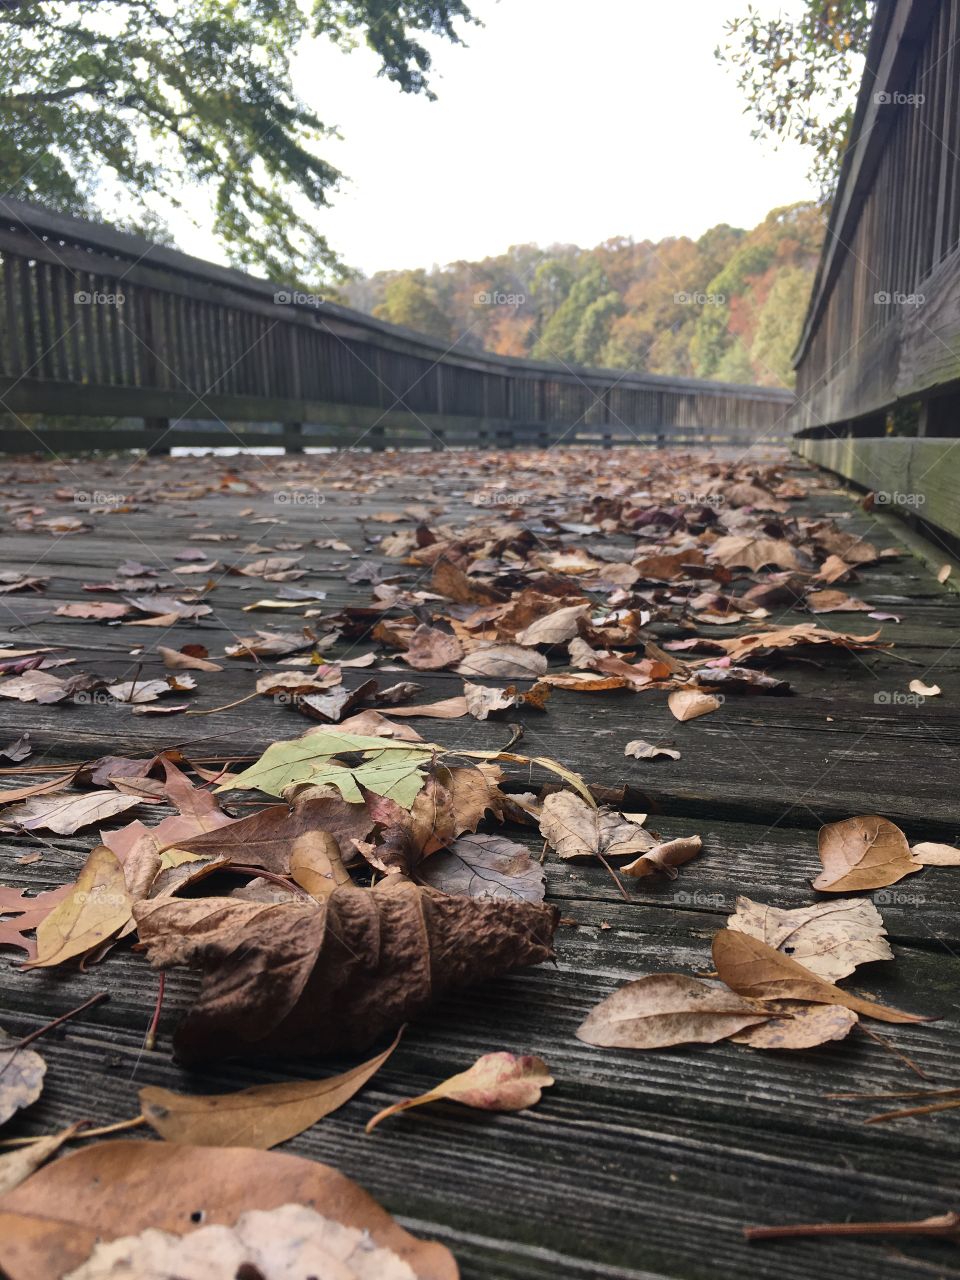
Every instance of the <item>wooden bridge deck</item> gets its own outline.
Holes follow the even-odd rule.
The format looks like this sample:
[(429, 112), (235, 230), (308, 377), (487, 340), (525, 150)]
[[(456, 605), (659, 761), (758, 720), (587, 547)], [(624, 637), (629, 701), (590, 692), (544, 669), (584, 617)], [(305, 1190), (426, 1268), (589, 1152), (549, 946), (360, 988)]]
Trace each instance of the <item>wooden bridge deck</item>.
[[(876, 624), (857, 614), (823, 615), (818, 624), (863, 633), (879, 625), (897, 647), (881, 654), (828, 651), (777, 665), (797, 696), (729, 698), (717, 714), (678, 724), (661, 694), (555, 692), (546, 713), (510, 713), (527, 728), (518, 750), (552, 756), (597, 784), (631, 787), (629, 809), (648, 809), (664, 834), (702, 833), (705, 853), (674, 882), (634, 881), (626, 903), (602, 867), (546, 863), (548, 895), (576, 925), (558, 930), (558, 960), (446, 1000), (411, 1027), (391, 1061), (353, 1101), (283, 1148), (331, 1163), (359, 1181), (410, 1228), (450, 1244), (467, 1280), (753, 1276), (761, 1279), (960, 1276), (953, 1246), (935, 1241), (842, 1240), (746, 1244), (741, 1228), (752, 1223), (918, 1217), (958, 1207), (958, 1112), (865, 1128), (872, 1107), (826, 1100), (830, 1091), (910, 1089), (919, 1083), (899, 1059), (864, 1034), (806, 1053), (760, 1053), (727, 1043), (647, 1053), (590, 1048), (573, 1035), (589, 1008), (626, 980), (651, 971), (709, 971), (709, 941), (741, 894), (789, 908), (813, 902), (817, 828), (823, 821), (876, 811), (899, 823), (912, 841), (958, 839), (957, 756), (960, 749), (960, 602), (922, 561), (908, 554), (864, 568), (851, 591), (901, 622)], [(477, 490), (526, 494), (523, 519), (537, 527), (545, 514), (577, 521), (600, 476), (628, 476), (650, 453), (582, 451), (575, 466), (537, 453), (171, 460), (0, 464), (4, 567), (51, 577), (44, 593), (0, 596), (0, 643), (15, 647), (63, 645), (79, 669), (118, 679), (164, 675), (154, 645), (203, 643), (216, 659), (226, 643), (259, 627), (294, 628), (300, 613), (243, 613), (243, 606), (271, 592), (258, 578), (218, 577), (209, 619), (165, 629), (111, 626), (53, 615), (61, 601), (124, 598), (83, 592), (81, 584), (112, 579), (119, 561), (132, 557), (175, 577), (177, 551), (196, 544), (228, 564), (249, 548), (302, 540), (308, 576), (296, 584), (327, 591), (322, 610), (370, 603), (370, 583), (349, 583), (350, 556), (312, 546), (312, 539), (342, 538), (359, 558), (378, 557), (367, 538), (415, 525), (369, 522), (374, 515), (424, 503), (452, 526), (478, 514)], [(22, 973), (10, 952), (0, 955), (2, 1026), (18, 1036), (105, 988), (111, 1000), (39, 1043), (50, 1065), (44, 1095), (3, 1133), (43, 1133), (85, 1116), (103, 1125), (137, 1114), (137, 1089), (147, 1083), (212, 1092), (303, 1075), (303, 1064), (277, 1062), (268, 1069), (233, 1063), (192, 1075), (170, 1061), (170, 1033), (193, 988), (190, 974), (171, 973), (157, 1048), (143, 1049), (157, 980), (142, 958), (121, 947), (90, 969)], [(940, 1086), (957, 1084), (960, 941), (956, 868), (929, 868), (881, 907), (897, 959), (859, 970), (846, 986), (943, 1021), (880, 1030)], [(191, 756), (236, 758), (310, 727), (296, 712), (262, 697), (208, 717), (134, 716), (126, 705), (48, 706), (0, 700), (0, 746), (28, 730), (36, 747), (29, 764), (72, 763), (105, 755), (145, 755), (178, 743)], [(500, 1116), (439, 1104), (364, 1136), (363, 1123), (381, 1106), (419, 1092), (494, 1048), (542, 1055), (558, 1082), (532, 1110)], [(3, 883), (47, 889), (74, 877), (92, 841), (84, 832), (72, 837), (1, 836)], [(847, 529), (888, 547), (898, 535), (823, 481), (790, 515), (836, 515)], [(506, 722), (414, 720), (422, 735), (451, 746), (497, 748), (510, 736)], [(256, 669), (251, 661), (227, 661), (221, 673), (200, 674), (192, 708), (216, 708), (252, 692)], [(13, 528), (20, 507), (85, 517), (94, 531), (72, 536)], [(131, 494), (134, 510), (91, 516), (54, 496), (56, 490)], [(382, 652), (376, 663), (424, 686), (421, 703), (461, 692), (461, 676), (413, 672)], [(635, 737), (677, 745), (679, 761), (627, 761), (623, 745)], [(874, 696), (900, 694), (915, 676), (939, 684), (943, 693), (920, 707)], [(274, 489), (312, 486), (324, 495), (321, 506), (275, 503)], [(232, 543), (193, 543), (200, 531), (240, 534)], [(226, 473), (255, 481), (263, 491), (231, 491)], [(811, 614), (774, 612), (770, 620), (811, 622)], [(574, 545), (601, 545), (592, 535), (566, 535)], [(345, 670), (351, 688), (372, 672)], [(389, 560), (387, 574), (417, 575)]]

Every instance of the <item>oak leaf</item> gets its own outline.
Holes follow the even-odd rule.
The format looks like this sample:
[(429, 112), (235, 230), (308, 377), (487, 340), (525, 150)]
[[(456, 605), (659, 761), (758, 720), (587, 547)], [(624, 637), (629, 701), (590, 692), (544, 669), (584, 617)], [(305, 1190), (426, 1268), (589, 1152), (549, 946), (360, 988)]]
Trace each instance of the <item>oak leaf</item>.
[(476, 1109), (499, 1111), (518, 1111), (533, 1105), (540, 1100), (543, 1089), (555, 1083), (542, 1058), (530, 1055), (519, 1056), (505, 1052), (484, 1054), (466, 1071), (455, 1074), (425, 1093), (392, 1105), (377, 1113), (366, 1125), (367, 1133), (389, 1116), (434, 1101), (451, 1100)]

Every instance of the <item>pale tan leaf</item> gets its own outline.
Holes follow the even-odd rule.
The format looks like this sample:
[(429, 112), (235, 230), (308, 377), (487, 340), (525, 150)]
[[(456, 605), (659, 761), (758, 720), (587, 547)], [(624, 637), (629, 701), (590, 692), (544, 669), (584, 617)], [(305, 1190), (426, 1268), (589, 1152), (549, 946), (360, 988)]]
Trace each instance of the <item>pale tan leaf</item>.
[(937, 684), (928, 685), (919, 679), (912, 679), (909, 684), (909, 691), (925, 698), (937, 696), (941, 694), (941, 689)]
[(707, 694), (694, 689), (677, 689), (668, 694), (668, 706), (671, 712), (678, 721), (688, 721), (713, 712), (719, 709), (722, 704), (719, 698), (711, 694)]
[(589, 602), (558, 609), (534, 621), (527, 627), (517, 632), (514, 638), (517, 644), (525, 646), (564, 644), (578, 634), (580, 619), (588, 614), (591, 607)]
[(21, 1184), (45, 1163), (68, 1141), (75, 1135), (81, 1126), (76, 1123), (57, 1133), (43, 1137), (29, 1145), (0, 1156), (0, 1197)]
[(684, 864), (698, 855), (702, 848), (701, 836), (696, 835), (691, 837), (680, 838), (657, 844), (634, 861), (620, 868), (622, 874), (636, 879), (654, 873), (665, 873), (671, 880), (677, 876), (676, 867)]
[(83, 828), (97, 824), (135, 807), (140, 803), (140, 797), (123, 795), (115, 790), (99, 790), (54, 797), (37, 796), (5, 811), (0, 816), (0, 826), (16, 827), (25, 830), (48, 830), (64, 835), (71, 835)]
[(657, 842), (644, 828), (613, 810), (592, 808), (579, 797), (567, 791), (558, 791), (546, 796), (539, 822), (540, 832), (563, 860), (598, 857), (619, 858), (647, 852), (655, 847)]
[(456, 668), (457, 673), (468, 677), (485, 676), (511, 679), (538, 678), (547, 671), (547, 657), (537, 651), (514, 644), (495, 644), (478, 648), (465, 656)]
[(579, 1040), (602, 1047), (652, 1049), (687, 1043), (712, 1043), (725, 1039), (748, 1026), (767, 1021), (771, 1015), (758, 1001), (743, 998), (723, 987), (680, 974), (652, 974), (626, 984), (596, 1006), (576, 1032)]
[(945, 844), (933, 842), (921, 842), (911, 848), (910, 852), (912, 857), (924, 865), (955, 866), (960, 865), (960, 849)]
[(789, 1016), (772, 1018), (767, 1022), (736, 1033), (731, 1039), (756, 1049), (775, 1050), (800, 1050), (844, 1038), (859, 1021), (857, 1013), (841, 1005), (823, 1004), (807, 1004), (791, 1001), (770, 1001), (767, 1006), (772, 1010)]
[(191, 655), (163, 646), (158, 646), (158, 652), (166, 668), (174, 670), (197, 670), (215, 672), (223, 670), (222, 666), (214, 662), (201, 657)]
[(852, 973), (859, 964), (893, 958), (880, 913), (871, 901), (865, 898), (833, 900), (793, 909), (782, 909), (739, 896), (736, 911), (727, 919), (727, 928), (747, 934), (784, 953), (824, 980), (833, 982)]
[(672, 748), (655, 745), (641, 739), (637, 739), (627, 743), (624, 749), (625, 756), (641, 759), (656, 759), (663, 757), (676, 760), (681, 758), (681, 752)]
[(542, 1089), (555, 1083), (542, 1059), (531, 1055), (518, 1056), (504, 1051), (483, 1055), (467, 1070), (450, 1077), (426, 1093), (392, 1105), (377, 1113), (365, 1126), (368, 1133), (388, 1116), (427, 1103), (440, 1100), (452, 1100), (477, 1109), (500, 1111), (517, 1111), (533, 1105), (540, 1100)]

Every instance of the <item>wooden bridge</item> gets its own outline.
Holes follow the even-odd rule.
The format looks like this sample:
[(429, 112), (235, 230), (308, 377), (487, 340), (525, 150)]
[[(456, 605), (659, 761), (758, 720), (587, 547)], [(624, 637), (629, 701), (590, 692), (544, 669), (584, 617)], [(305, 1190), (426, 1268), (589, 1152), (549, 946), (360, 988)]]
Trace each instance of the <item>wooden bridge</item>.
[[(140, 807), (79, 830), (39, 829), (0, 813), (0, 936), (16, 933), (11, 901), (72, 883), (98, 837), (123, 847), (130, 819), (174, 818), (157, 759), (172, 748), (197, 767), (191, 798), (268, 747), (314, 726), (283, 684), (321, 671), (358, 711), (393, 717), (447, 751), (514, 751), (501, 784), (517, 809), (557, 783), (544, 758), (585, 776), (599, 801), (646, 820), (662, 839), (701, 834), (704, 851), (678, 877), (615, 878), (597, 858), (568, 863), (547, 852), (535, 826), (481, 824), (523, 845), (560, 917), (555, 961), (451, 994), (409, 1024), (398, 1050), (358, 1095), (282, 1148), (335, 1166), (363, 1185), (410, 1230), (450, 1246), (464, 1280), (770, 1280), (958, 1278), (955, 1243), (926, 1237), (745, 1240), (746, 1225), (919, 1219), (960, 1207), (960, 1110), (863, 1124), (898, 1103), (870, 1099), (959, 1086), (960, 867), (935, 866), (872, 893), (894, 953), (841, 979), (844, 990), (940, 1021), (859, 1025), (845, 1039), (794, 1052), (724, 1042), (647, 1051), (586, 1045), (576, 1031), (596, 1003), (645, 973), (713, 974), (711, 943), (744, 896), (777, 910), (837, 901), (815, 891), (818, 827), (858, 815), (883, 815), (915, 842), (958, 845), (957, 762), (960, 749), (960, 566), (950, 553), (958, 517), (960, 332), (960, 0), (880, 0), (855, 129), (798, 355), (798, 399), (786, 392), (542, 364), (462, 350), (107, 229), (0, 200), (4, 326), (0, 346), (2, 460), (0, 622), (0, 782), (5, 802), (88, 794), (94, 774)], [(157, 978), (122, 940), (98, 963), (22, 970), (19, 952), (0, 951), (2, 1030), (21, 1038), (103, 989), (111, 997), (35, 1042), (49, 1064), (43, 1094), (2, 1128), (0, 1141), (137, 1119), (142, 1085), (211, 1094), (340, 1072), (356, 1059), (226, 1061), (189, 1071), (171, 1056), (172, 1029), (197, 1000), (197, 973), (173, 969), (156, 1014)], [(466, 716), (464, 678), (488, 691), (508, 682), (464, 665), (505, 611), (564, 604), (583, 598), (577, 643), (529, 643), (528, 658), (553, 684), (546, 710), (526, 701), (483, 719)], [(438, 1102), (363, 1134), (379, 1108), (425, 1091), (493, 1049), (542, 1055), (557, 1081), (534, 1108), (502, 1114)], [(195, 459), (152, 456), (176, 445), (332, 446), (332, 453)], [(668, 688), (713, 678), (722, 700), (712, 713), (684, 721), (669, 707)], [(139, 704), (145, 682), (159, 686), (204, 652), (195, 687)], [(455, 655), (434, 668), (409, 661), (412, 633), (424, 629)], [(262, 795), (228, 792), (229, 819), (260, 811)], [(638, 758), (624, 749), (637, 738), (668, 749), (670, 759)], [(866, 505), (813, 463), (875, 492)], [(788, 428), (803, 459), (753, 446), (782, 441)], [(163, 1215), (163, 1185), (136, 1211)], [(281, 695), (258, 693), (264, 676), (280, 679)], [(891, 518), (910, 512), (925, 538)], [(444, 596), (434, 565), (453, 574)]]
[[(467, 351), (308, 294), (300, 287), (263, 281), (102, 226), (53, 214), (7, 199), (0, 199), (0, 251), (3, 261), (0, 342), (0, 412), (6, 410), (10, 424), (0, 432), (0, 451), (144, 447), (155, 453), (172, 445), (262, 445), (350, 447), (542, 446), (558, 443), (782, 443), (793, 395), (784, 390), (553, 364)], [(25, 423), (23, 414), (144, 419), (144, 426), (68, 430)]]
[(851, 137), (829, 223), (826, 242), (796, 357), (797, 401), (790, 418), (801, 455), (887, 497), (906, 514), (919, 514), (928, 527), (960, 536), (960, 355), (960, 7), (952, 0), (879, 0)]

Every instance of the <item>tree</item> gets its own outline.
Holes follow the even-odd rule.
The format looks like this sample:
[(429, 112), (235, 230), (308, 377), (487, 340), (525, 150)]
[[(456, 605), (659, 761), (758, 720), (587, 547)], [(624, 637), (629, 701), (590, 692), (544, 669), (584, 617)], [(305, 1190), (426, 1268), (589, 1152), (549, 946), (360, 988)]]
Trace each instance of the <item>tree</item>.
[(387, 284), (382, 303), (374, 309), (373, 314), (377, 317), (447, 341), (451, 339), (451, 327), (448, 319), (437, 303), (435, 291), (428, 285), (425, 274), (422, 270), (401, 273)]
[(811, 172), (827, 196), (833, 191), (847, 142), (875, 0), (804, 0), (803, 11), (797, 20), (781, 16), (763, 18), (751, 4), (746, 14), (725, 24), (726, 42), (716, 50), (716, 56), (736, 70), (739, 87), (745, 92), (749, 110), (757, 120), (754, 137), (793, 138), (812, 150)]
[(199, 187), (214, 213), (214, 229), (235, 264), (311, 281), (342, 272), (342, 264), (314, 225), (314, 209), (325, 205), (341, 174), (318, 154), (321, 142), (333, 133), (292, 90), (290, 67), (293, 50), (302, 37), (328, 38), (346, 49), (362, 39), (381, 59), (381, 72), (404, 91), (431, 94), (427, 81), (431, 58), (416, 36), (429, 31), (460, 43), (455, 21), (474, 21), (464, 0), (311, 0), (312, 7), (295, 0), (29, 0), (0, 8), (0, 191), (63, 212), (92, 215), (111, 201), (110, 183), (131, 194), (146, 211), (151, 194), (176, 207), (198, 201), (189, 184)]

